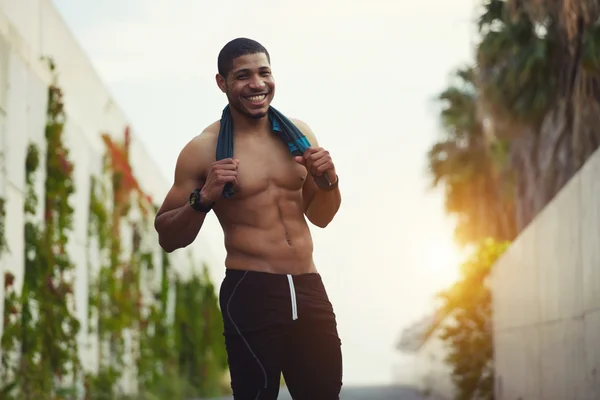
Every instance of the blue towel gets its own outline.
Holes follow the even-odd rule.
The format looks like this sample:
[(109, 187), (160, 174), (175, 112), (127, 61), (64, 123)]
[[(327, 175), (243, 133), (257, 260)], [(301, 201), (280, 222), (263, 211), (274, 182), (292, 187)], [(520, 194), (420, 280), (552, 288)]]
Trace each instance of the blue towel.
[[(290, 152), (293, 156), (302, 156), (306, 150), (312, 145), (305, 136), (288, 118), (271, 106), (268, 111), (268, 117), (273, 130), (287, 145)], [(220, 124), (220, 128), (216, 151), (216, 159), (219, 160), (233, 157), (234, 150), (233, 145), (233, 122), (228, 104), (223, 110)], [(229, 183), (224, 187), (223, 195), (226, 199), (234, 195), (233, 185)]]

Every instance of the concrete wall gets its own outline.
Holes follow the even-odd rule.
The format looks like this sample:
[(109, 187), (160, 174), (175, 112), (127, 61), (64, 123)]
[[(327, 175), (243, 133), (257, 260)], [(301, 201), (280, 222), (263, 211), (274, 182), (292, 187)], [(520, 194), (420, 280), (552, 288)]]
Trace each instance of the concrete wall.
[[(90, 180), (92, 174), (99, 175), (101, 171), (101, 158), (105, 149), (100, 134), (107, 133), (122, 141), (124, 131), (129, 122), (112, 97), (50, 0), (0, 0), (0, 197), (6, 200), (6, 229), (9, 252), (1, 256), (0, 267), (0, 316), (3, 312), (4, 272), (15, 274), (17, 287), (21, 287), (24, 274), (24, 228), (25, 160), (27, 144), (32, 141), (44, 151), (44, 132), (46, 121), (47, 89), (52, 79), (46, 64), (39, 59), (43, 56), (51, 57), (55, 62), (59, 76), (58, 83), (63, 91), (67, 120), (65, 130), (66, 140), (75, 169), (76, 192), (73, 202), (75, 208), (74, 233), (71, 238), (70, 253), (76, 267), (76, 280), (75, 289), (77, 313), (81, 320), (80, 352), (85, 366), (93, 371), (97, 366), (95, 340), (87, 334), (86, 317), (89, 279), (88, 272), (88, 260), (93, 264), (91, 271), (98, 268), (98, 257), (88, 253), (86, 241)], [(134, 128), (130, 153), (133, 170), (143, 188), (158, 204), (162, 201), (170, 185), (150, 158)], [(193, 246), (172, 254), (172, 264), (180, 275), (189, 274), (189, 256), (193, 256), (197, 264), (216, 261), (207, 258), (206, 232), (202, 232)], [(152, 229), (145, 241), (159, 256), (160, 251), (155, 233)], [(44, 176), (38, 175), (37, 191), (42, 195)], [(2, 331), (3, 318), (0, 318), (0, 335)]]
[(496, 390), (497, 400), (600, 399), (600, 152), (596, 152), (581, 170), (520, 236), (494, 267), (492, 278), (495, 338)]

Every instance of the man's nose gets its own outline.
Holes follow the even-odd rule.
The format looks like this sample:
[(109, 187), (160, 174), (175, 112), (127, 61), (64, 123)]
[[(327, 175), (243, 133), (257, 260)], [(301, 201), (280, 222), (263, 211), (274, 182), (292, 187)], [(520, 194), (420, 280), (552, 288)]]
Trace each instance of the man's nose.
[(265, 83), (263, 79), (259, 76), (255, 76), (251, 79), (250, 83), (250, 87), (253, 89), (260, 89), (264, 87), (265, 85)]

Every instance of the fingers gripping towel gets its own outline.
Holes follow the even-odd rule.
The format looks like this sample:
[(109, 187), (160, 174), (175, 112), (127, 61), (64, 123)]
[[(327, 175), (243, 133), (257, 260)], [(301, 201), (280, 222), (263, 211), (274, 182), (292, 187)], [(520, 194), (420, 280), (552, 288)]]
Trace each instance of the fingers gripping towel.
[[(305, 136), (288, 118), (271, 106), (268, 111), (268, 117), (273, 130), (283, 141), (287, 145), (290, 152), (293, 156), (302, 156), (311, 145)], [(228, 104), (223, 110), (220, 122), (220, 128), (216, 151), (216, 157), (217, 161), (227, 158), (232, 158), (234, 153), (233, 126), (233, 122)], [(234, 195), (233, 184), (229, 183), (224, 187), (223, 196), (228, 198)]]

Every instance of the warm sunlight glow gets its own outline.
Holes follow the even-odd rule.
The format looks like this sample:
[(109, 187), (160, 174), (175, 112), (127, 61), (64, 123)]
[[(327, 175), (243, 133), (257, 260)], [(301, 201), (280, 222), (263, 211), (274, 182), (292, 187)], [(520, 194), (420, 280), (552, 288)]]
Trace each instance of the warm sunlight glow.
[(442, 239), (438, 239), (429, 245), (428, 260), (427, 265), (435, 274), (441, 274), (451, 280), (455, 280), (458, 274), (459, 266), (464, 258), (460, 250), (451, 239), (444, 240)]

